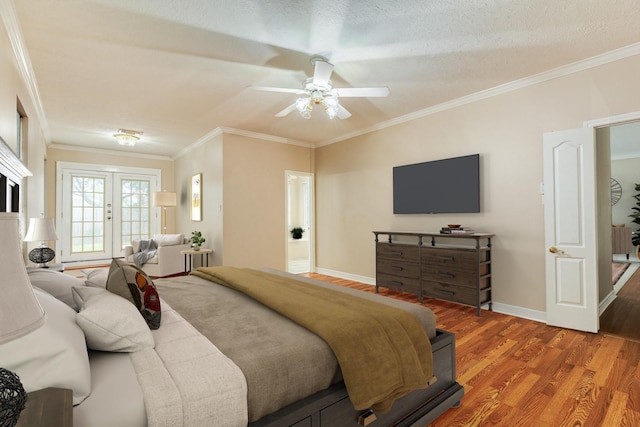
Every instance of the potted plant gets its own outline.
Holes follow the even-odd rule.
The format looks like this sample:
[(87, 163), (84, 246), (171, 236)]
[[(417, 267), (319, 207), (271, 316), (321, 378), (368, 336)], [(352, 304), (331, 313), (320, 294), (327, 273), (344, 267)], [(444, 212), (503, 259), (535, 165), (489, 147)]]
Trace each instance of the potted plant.
[[(631, 221), (636, 224), (640, 225), (640, 193), (636, 193), (633, 197), (637, 200), (636, 206), (632, 207), (633, 213), (628, 216), (634, 219)], [(640, 257), (640, 228), (632, 235), (632, 244), (637, 247), (636, 252), (639, 259)], [(635, 184), (635, 191), (640, 192), (640, 184)]]
[(295, 227), (290, 230), (290, 231), (292, 238), (297, 240), (302, 238), (304, 232), (303, 228), (299, 227)]
[(201, 249), (202, 244), (207, 240), (201, 235), (203, 234), (199, 231), (193, 231), (190, 240), (192, 249), (197, 251)]

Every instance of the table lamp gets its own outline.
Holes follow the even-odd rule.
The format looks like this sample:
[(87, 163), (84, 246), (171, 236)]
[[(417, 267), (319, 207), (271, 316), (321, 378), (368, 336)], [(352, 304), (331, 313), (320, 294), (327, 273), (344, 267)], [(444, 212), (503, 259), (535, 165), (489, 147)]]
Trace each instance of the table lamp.
[(29, 260), (37, 264), (42, 268), (47, 268), (49, 267), (45, 264), (55, 258), (55, 252), (45, 245), (47, 241), (58, 240), (52, 218), (42, 218), (31, 218), (27, 232), (23, 241), (29, 242), (36, 241), (41, 241), (41, 246), (33, 249), (28, 254)]
[(0, 300), (0, 344), (10, 341), (25, 335), (40, 327), (45, 321), (45, 313), (37, 300), (27, 274), (20, 242), (18, 228), (18, 213), (0, 213), (0, 233), (3, 237), (0, 241), (3, 247), (0, 253), (0, 270), (2, 274), (2, 280), (0, 286), (2, 293)]

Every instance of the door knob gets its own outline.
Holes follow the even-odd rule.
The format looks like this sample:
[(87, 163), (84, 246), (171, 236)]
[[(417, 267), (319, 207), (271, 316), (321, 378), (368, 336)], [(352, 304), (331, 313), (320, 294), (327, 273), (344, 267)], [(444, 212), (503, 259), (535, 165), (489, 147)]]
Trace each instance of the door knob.
[(558, 254), (565, 254), (565, 252), (564, 251), (559, 249), (554, 246), (550, 246), (549, 248), (549, 252), (551, 253)]

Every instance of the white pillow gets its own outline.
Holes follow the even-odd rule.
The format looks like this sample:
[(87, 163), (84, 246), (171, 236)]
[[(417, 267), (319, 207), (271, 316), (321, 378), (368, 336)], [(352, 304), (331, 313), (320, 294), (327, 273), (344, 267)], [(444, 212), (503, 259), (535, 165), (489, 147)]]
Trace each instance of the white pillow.
[(109, 268), (101, 268), (99, 269), (93, 269), (89, 271), (86, 275), (85, 285), (89, 287), (100, 288), (105, 289), (108, 276), (109, 272)]
[(46, 268), (28, 270), (28, 276), (32, 285), (43, 290), (71, 307), (77, 311), (78, 308), (74, 300), (71, 292), (71, 288), (85, 285), (82, 279), (77, 278), (67, 274), (47, 269)]
[(133, 248), (133, 253), (136, 253), (140, 251), (140, 240), (133, 240), (131, 244)]
[(80, 310), (76, 317), (76, 322), (84, 331), (88, 349), (113, 352), (135, 352), (147, 347), (153, 348), (155, 344), (152, 334), (144, 319), (132, 303), (121, 297), (104, 289), (88, 287), (73, 288), (73, 293)]
[(167, 246), (180, 245), (184, 243), (184, 234), (155, 234), (152, 240), (154, 240), (158, 247)]
[(91, 393), (91, 376), (87, 350), (83, 332), (76, 323), (76, 315), (75, 311), (54, 297), (35, 288), (34, 293), (46, 313), (47, 318), (43, 326), (24, 336), (0, 345), (0, 366), (16, 373), (20, 379), (27, 393), (49, 387), (67, 388), (73, 390), (73, 404), (78, 405)]

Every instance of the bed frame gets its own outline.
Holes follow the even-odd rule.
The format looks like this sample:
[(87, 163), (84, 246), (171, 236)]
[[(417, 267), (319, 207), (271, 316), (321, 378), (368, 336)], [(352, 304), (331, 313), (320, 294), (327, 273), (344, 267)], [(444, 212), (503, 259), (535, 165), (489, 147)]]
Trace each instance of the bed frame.
[(464, 388), (456, 382), (455, 336), (447, 331), (437, 330), (436, 336), (431, 340), (434, 372), (437, 381), (425, 389), (415, 391), (395, 402), (390, 412), (383, 414), (373, 414), (369, 411), (356, 411), (350, 402), (344, 383), (339, 383), (327, 389), (292, 404), (249, 425), (249, 427), (280, 427), (284, 426), (307, 427), (331, 427), (384, 426), (405, 427), (409, 426), (424, 427), (450, 408), (459, 406), (464, 393)]

